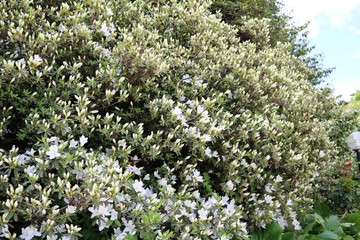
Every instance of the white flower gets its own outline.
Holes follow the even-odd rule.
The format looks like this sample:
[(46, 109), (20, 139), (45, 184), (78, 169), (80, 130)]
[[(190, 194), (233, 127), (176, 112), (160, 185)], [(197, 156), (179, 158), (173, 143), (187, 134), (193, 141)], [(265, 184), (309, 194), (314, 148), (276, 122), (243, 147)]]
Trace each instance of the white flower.
[(33, 156), (35, 152), (35, 150), (33, 149), (29, 150), (24, 153), (30, 156)]
[(31, 157), (24, 155), (26, 154), (20, 154), (19, 156), (18, 154), (19, 164), (19, 165), (23, 165), (29, 162), (30, 158)]
[(199, 105), (198, 107), (197, 105), (197, 114), (202, 116), (203, 117), (208, 117), (208, 111), (203, 108), (203, 107)]
[(200, 198), (200, 194), (198, 190), (197, 190), (193, 192), (193, 196), (197, 199), (199, 200)]
[(159, 185), (162, 186), (166, 186), (167, 184), (167, 180), (165, 178), (161, 178), (163, 179), (158, 180)]
[(205, 142), (207, 142), (211, 141), (211, 136), (207, 134), (204, 134), (203, 137)]
[(66, 235), (62, 237), (61, 240), (71, 240), (71, 237), (67, 235)]
[(276, 179), (275, 177), (275, 182), (278, 183), (283, 181), (283, 178), (279, 175), (277, 175)]
[(29, 175), (32, 175), (36, 173), (36, 167), (34, 166), (28, 166), (25, 170), (24, 168), (24, 172)]
[(76, 148), (78, 143), (76, 140), (71, 139), (70, 142), (69, 147), (72, 148)]
[(99, 205), (98, 208), (92, 207), (89, 208), (89, 211), (92, 213), (91, 218), (93, 218), (97, 216), (110, 216), (111, 214), (109, 210), (109, 207), (105, 205)]
[(254, 169), (252, 170), (256, 170), (257, 169), (257, 165), (255, 163), (251, 163), (250, 166)]
[(103, 33), (105, 37), (109, 37), (110, 36), (110, 32), (108, 27), (107, 26), (105, 22), (103, 22), (101, 26), (101, 30)]
[(1, 231), (0, 237), (5, 237), (7, 235), (11, 235), (8, 228), (9, 227), (6, 223), (4, 226), (0, 226), (0, 233)]
[(105, 57), (109, 57), (111, 52), (110, 51), (109, 49), (105, 48), (103, 50), (103, 54)]
[(179, 100), (181, 102), (185, 101), (186, 99), (187, 98), (183, 95), (182, 95)]
[(76, 212), (76, 207), (75, 206), (71, 206), (71, 205), (67, 207), (67, 212), (70, 214), (72, 214)]
[(313, 178), (316, 178), (321, 175), (317, 172), (313, 172)]
[(325, 156), (325, 152), (322, 150), (320, 150), (319, 155), (321, 158)]
[(188, 83), (192, 82), (191, 81), (191, 79), (189, 75), (187, 74), (186, 74), (182, 77), (183, 81), (183, 82)]
[(301, 229), (300, 222), (295, 219), (292, 221), (292, 225), (293, 224), (295, 230), (300, 230)]
[(56, 235), (47, 235), (46, 238), (46, 240), (57, 240), (58, 239)]
[(133, 184), (132, 185), (135, 191), (139, 193), (144, 193), (145, 191), (144, 187), (143, 189), (143, 185), (144, 185), (142, 181), (135, 180)]
[(262, 123), (266, 126), (269, 126), (269, 121), (267, 119)]
[(195, 83), (195, 85), (199, 86), (200, 85), (204, 82), (203, 81), (201, 77), (197, 77)]
[(60, 224), (62, 225), (59, 225), (55, 227), (55, 231), (59, 232), (57, 233), (62, 233), (66, 231), (65, 225), (64, 224)]
[(58, 146), (56, 145), (52, 145), (51, 147), (50, 145), (49, 151), (46, 152), (46, 156), (47, 154), (51, 160), (52, 159), (60, 157), (60, 153), (58, 151)]
[(110, 212), (111, 216), (110, 214), (110, 220), (116, 220), (118, 217), (118, 213), (115, 209), (111, 209)]
[(179, 116), (183, 115), (182, 114), (182, 112), (181, 107), (180, 109), (177, 105), (173, 110), (174, 111), (172, 111), (174, 115)]
[(64, 32), (66, 29), (66, 27), (61, 23), (59, 26), (59, 28), (60, 32)]
[(228, 203), (229, 197), (227, 196), (223, 196), (220, 202), (223, 206), (224, 205)]
[(33, 60), (39, 64), (43, 63), (42, 62), (42, 58), (38, 55), (34, 55)]
[(57, 145), (58, 145), (60, 141), (59, 137), (52, 136), (54, 137), (50, 137), (49, 141), (52, 142), (56, 143), (54, 144)]
[(203, 177), (201, 176), (199, 171), (197, 170), (195, 170), (193, 175), (193, 179), (197, 182), (202, 182), (203, 181)]
[(273, 203), (273, 200), (272, 199), (274, 198), (268, 195), (265, 195), (265, 199), (264, 197), (266, 203), (271, 204)]
[(234, 186), (233, 182), (230, 180), (226, 183), (227, 188), (231, 191), (232, 189), (233, 191)]
[(219, 156), (217, 151), (214, 151), (212, 154), (213, 157), (217, 158)]
[(227, 203), (227, 206), (225, 210), (223, 211), (229, 216), (230, 216), (235, 213), (235, 201), (233, 200), (232, 199), (228, 205)]
[(30, 227), (22, 228), (22, 235), (21, 233), (20, 238), (26, 240), (30, 240), (37, 236), (41, 236), (41, 232), (40, 232), (33, 226), (28, 226)]
[(191, 209), (195, 209), (196, 207), (196, 202), (188, 200), (185, 200), (184, 204), (185, 206), (190, 208)]
[(126, 232), (131, 234), (135, 233), (134, 232), (135, 227), (132, 220), (128, 220), (128, 221), (124, 218), (121, 219), (125, 227), (124, 232)]
[(112, 12), (111, 8), (106, 8), (106, 12), (107, 16), (112, 16), (113, 14), (113, 10)]
[(225, 235), (221, 236), (220, 240), (228, 240), (230, 239), (226, 236)]
[(119, 146), (123, 147), (124, 148), (125, 148), (127, 144), (126, 142), (127, 141), (123, 139), (118, 141)]
[(155, 177), (159, 179), (161, 178), (159, 174), (158, 175), (158, 171), (155, 171), (154, 174)]
[(277, 218), (275, 219), (282, 228), (286, 227), (288, 224), (284, 217), (279, 217), (281, 218)]
[(267, 184), (265, 187), (265, 191), (269, 193), (272, 193), (274, 189), (274, 188), (271, 184)]
[(141, 175), (141, 171), (142, 167), (140, 168), (138, 168), (135, 166), (128, 165), (125, 171), (126, 172), (131, 172), (139, 176)]
[(212, 151), (207, 147), (205, 150), (205, 154), (209, 157), (212, 157)]
[(23, 58), (19, 60), (18, 61), (19, 64), (24, 66), (26, 64), (24, 58)]
[(203, 209), (205, 208), (201, 208), (198, 212), (199, 216), (199, 219), (202, 220), (206, 220), (207, 216), (209, 212), (210, 211)]
[(79, 140), (80, 142), (80, 146), (84, 146), (88, 141), (88, 138), (82, 135)]

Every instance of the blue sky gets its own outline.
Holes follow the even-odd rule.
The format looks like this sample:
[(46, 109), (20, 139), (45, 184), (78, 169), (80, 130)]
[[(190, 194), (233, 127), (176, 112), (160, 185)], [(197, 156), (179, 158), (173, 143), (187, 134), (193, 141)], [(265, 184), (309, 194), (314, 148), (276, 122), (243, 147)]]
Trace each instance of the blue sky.
[(324, 67), (334, 67), (336, 68), (326, 81), (334, 90), (335, 95), (342, 95), (342, 100), (351, 100), (351, 94), (360, 89), (360, 0), (300, 0), (283, 0), (284, 7), (284, 11), (291, 14), (295, 21), (300, 24), (310, 21), (309, 29), (309, 37), (311, 45), (315, 45), (314, 53), (323, 53), (324, 57), (323, 63)]

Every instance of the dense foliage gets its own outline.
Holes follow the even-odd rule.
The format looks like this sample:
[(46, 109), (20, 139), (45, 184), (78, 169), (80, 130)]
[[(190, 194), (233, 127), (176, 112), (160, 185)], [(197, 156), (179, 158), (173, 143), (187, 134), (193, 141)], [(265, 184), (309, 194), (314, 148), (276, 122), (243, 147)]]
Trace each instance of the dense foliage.
[(290, 228), (300, 229), (298, 217), (319, 198), (319, 189), (326, 184), (338, 162), (336, 147), (329, 131), (334, 125), (328, 116), (336, 106), (330, 92), (316, 89), (307, 81), (313, 72), (291, 53), (292, 45), (285, 43), (270, 44), (269, 26), (266, 20), (244, 19), (243, 24), (255, 32), (258, 42), (240, 41), (235, 28), (223, 22), (209, 11), (210, 2), (206, 0), (172, 1), (80, 0), (67, 3), (56, 1), (9, 0), (0, 2), (0, 88), (0, 134), (1, 138), (0, 165), (0, 223), (1, 237), (11, 239), (30, 239), (35, 235), (50, 239), (77, 239), (80, 235), (88, 239), (156, 239), (246, 239), (248, 231), (274, 221)]
[(323, 57), (322, 54), (313, 54), (314, 46), (309, 45), (306, 28), (307, 24), (302, 26), (298, 26), (293, 22), (292, 17), (282, 11), (283, 5), (281, 1), (275, 0), (214, 0), (211, 9), (213, 13), (220, 11), (223, 21), (237, 27), (238, 31), (237, 35), (240, 37), (241, 41), (248, 41), (257, 42), (261, 33), (256, 27), (246, 24), (247, 23), (246, 19), (262, 19), (267, 21), (269, 34), (269, 40), (267, 44), (273, 46), (277, 46), (278, 42), (290, 44), (289, 52), (298, 58), (298, 60), (306, 64), (308, 73), (307, 74), (307, 80), (314, 85), (318, 85), (332, 72), (333, 68), (325, 68), (322, 64)]
[(289, 232), (284, 232), (280, 224), (276, 223), (268, 224), (265, 229), (261, 229), (252, 235), (250, 240), (302, 240), (306, 239), (311, 240), (351, 240), (360, 239), (360, 212), (355, 212), (343, 215), (334, 215), (326, 204), (317, 204), (311, 214), (307, 214), (302, 220), (302, 230)]

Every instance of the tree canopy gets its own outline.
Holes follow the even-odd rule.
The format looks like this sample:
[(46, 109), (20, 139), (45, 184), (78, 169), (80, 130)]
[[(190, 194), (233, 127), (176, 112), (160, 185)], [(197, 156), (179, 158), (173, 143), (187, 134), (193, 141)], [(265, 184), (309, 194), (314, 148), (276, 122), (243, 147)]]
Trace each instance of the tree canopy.
[(308, 74), (308, 80), (314, 85), (320, 84), (330, 74), (333, 69), (331, 68), (324, 68), (322, 64), (323, 57), (322, 54), (313, 54), (314, 46), (310, 46), (307, 37), (306, 24), (302, 26), (295, 25), (291, 17), (282, 11), (283, 5), (281, 1), (277, 0), (214, 0), (210, 10), (214, 13), (219, 11), (222, 15), (222, 19), (227, 23), (236, 26), (238, 30), (238, 35), (242, 41), (249, 41), (256, 42), (259, 36), (259, 31), (253, 31), (246, 26), (244, 19), (267, 19), (268, 31), (268, 43), (272, 46), (276, 46), (278, 42), (291, 44), (290, 53), (306, 64), (308, 70), (311, 70), (311, 74)]

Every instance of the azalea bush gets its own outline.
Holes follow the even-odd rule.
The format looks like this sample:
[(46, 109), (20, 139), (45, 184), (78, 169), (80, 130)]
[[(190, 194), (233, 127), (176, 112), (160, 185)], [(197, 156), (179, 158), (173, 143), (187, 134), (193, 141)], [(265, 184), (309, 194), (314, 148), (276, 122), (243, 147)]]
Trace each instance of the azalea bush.
[[(197, 187), (204, 180), (195, 165), (180, 163), (184, 172), (179, 176), (174, 173), (175, 169), (170, 167), (164, 163), (160, 168), (151, 175), (145, 172), (143, 167), (137, 167), (134, 158), (130, 164), (127, 159), (118, 157), (119, 152), (126, 154), (126, 144), (121, 148), (95, 152), (85, 148), (88, 139), (82, 135), (79, 140), (61, 141), (54, 137), (37, 144), (36, 148), (28, 151), (23, 154), (19, 154), (17, 149), (11, 149), (8, 156), (1, 155), (1, 166), (7, 170), (2, 172), (1, 181), (2, 195), (6, 192), (6, 200), (2, 202), (1, 238), (15, 239), (17, 235), (22, 239), (30, 239), (41, 236), (48, 239), (76, 239), (81, 236), (90, 239), (127, 239), (131, 236), (137, 236), (143, 239), (169, 239), (173, 237), (177, 239), (187, 239), (197, 236), (203, 238), (230, 239), (236, 236), (247, 237), (246, 224), (241, 222), (243, 209), (227, 196), (214, 195), (210, 197), (202, 197)], [(183, 178), (182, 185), (178, 188), (179, 177)]]
[(247, 239), (247, 232), (275, 221), (295, 230), (300, 228), (299, 217), (320, 197), (319, 188), (327, 185), (338, 164), (338, 147), (329, 130), (337, 128), (330, 116), (336, 105), (330, 91), (314, 88), (306, 79), (314, 72), (290, 53), (291, 45), (280, 43), (274, 47), (269, 41), (267, 20), (244, 19), (243, 27), (257, 37), (256, 43), (240, 41), (234, 28), (224, 23), (209, 11), (210, 1), (118, 1), (45, 1), (11, 0), (0, 2), (0, 88), (0, 119), (1, 153), (0, 157), (1, 237), (11, 239), (30, 239), (34, 237), (53, 239), (101, 238), (110, 239)]

